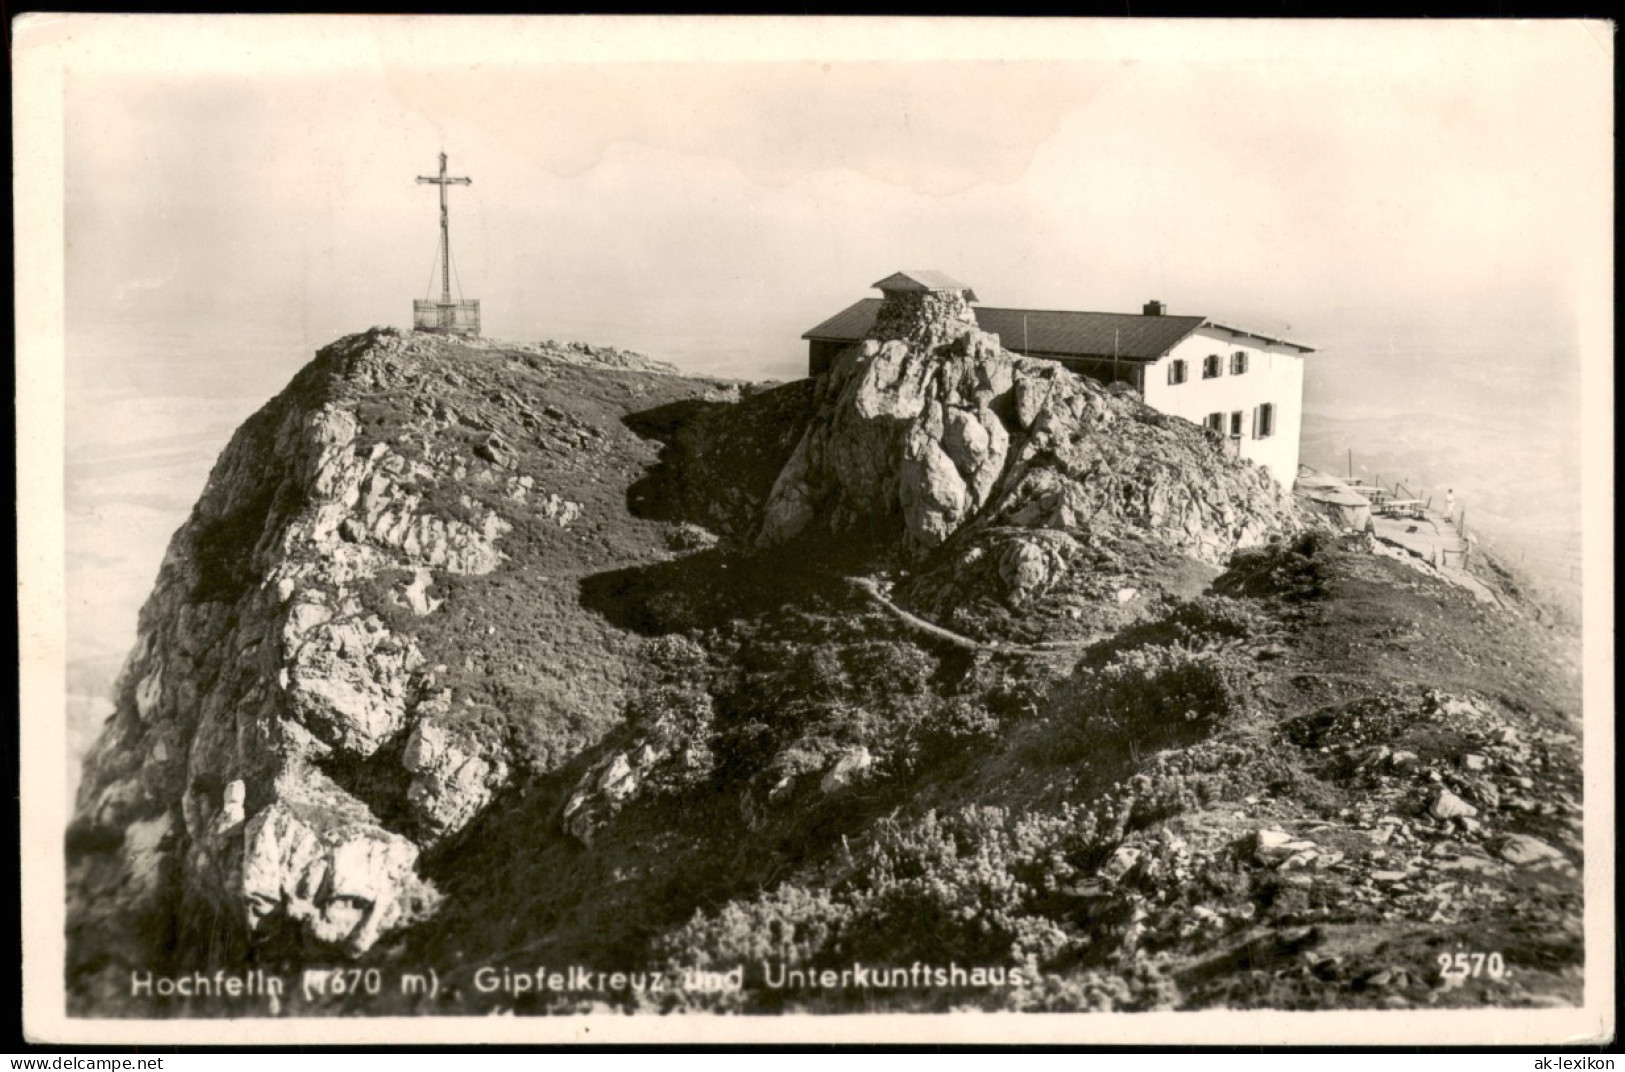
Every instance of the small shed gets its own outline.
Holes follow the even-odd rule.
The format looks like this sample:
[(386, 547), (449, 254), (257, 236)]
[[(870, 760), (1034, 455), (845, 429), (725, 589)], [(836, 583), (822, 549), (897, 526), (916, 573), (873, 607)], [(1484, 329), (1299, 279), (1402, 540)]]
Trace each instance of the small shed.
[(1342, 480), (1306, 466), (1301, 466), (1293, 490), (1294, 494), (1305, 508), (1329, 520), (1344, 530), (1366, 531), (1372, 528), (1371, 502)]

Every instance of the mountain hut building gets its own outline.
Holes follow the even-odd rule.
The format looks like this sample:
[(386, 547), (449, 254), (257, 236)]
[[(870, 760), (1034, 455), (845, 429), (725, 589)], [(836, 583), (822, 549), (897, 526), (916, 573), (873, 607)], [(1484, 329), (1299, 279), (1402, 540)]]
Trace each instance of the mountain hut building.
[(1151, 408), (1198, 423), (1224, 439), (1238, 455), (1265, 467), (1277, 481), (1290, 490), (1298, 471), (1305, 355), (1315, 352), (1313, 347), (1196, 315), (1171, 315), (1161, 301), (1148, 301), (1139, 314), (1002, 308), (979, 305), (973, 290), (938, 271), (911, 270), (896, 273), (874, 284), (885, 297), (860, 300), (806, 332), (810, 377), (825, 373), (842, 351), (867, 337), (886, 302), (918, 301), (923, 293), (961, 299), (981, 330), (996, 335), (1005, 350), (1031, 357), (1052, 360), (1101, 382), (1129, 384)]

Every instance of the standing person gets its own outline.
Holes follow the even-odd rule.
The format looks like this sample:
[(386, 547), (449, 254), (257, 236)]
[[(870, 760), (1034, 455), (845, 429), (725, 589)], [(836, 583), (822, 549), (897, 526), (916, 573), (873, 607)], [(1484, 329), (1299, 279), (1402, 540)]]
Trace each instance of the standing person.
[(1454, 500), (1453, 489), (1447, 489), (1445, 500), (1445, 504), (1447, 519), (1454, 521)]

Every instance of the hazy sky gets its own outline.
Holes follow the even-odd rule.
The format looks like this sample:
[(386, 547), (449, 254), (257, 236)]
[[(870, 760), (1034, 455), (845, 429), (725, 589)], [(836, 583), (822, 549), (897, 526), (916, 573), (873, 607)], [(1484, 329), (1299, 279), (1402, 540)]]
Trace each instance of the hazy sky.
[(757, 378), (795, 376), (803, 357), (798, 335), (899, 267), (939, 267), (971, 283), (987, 304), (1135, 311), (1144, 300), (1301, 336), (1336, 357), (1508, 347), (1572, 361), (1583, 251), (1610, 233), (1611, 43), (1597, 27), (1574, 23), (930, 23), (893, 20), (808, 25), (744, 19), (709, 34), (695, 23), (570, 20), (162, 20), (105, 19), (83, 34), (84, 64), (69, 64), (64, 90), (68, 329), (73, 334), (276, 324), (314, 346), (375, 323), (402, 323), (427, 287), (436, 248), (436, 189), (414, 183), (444, 148), (474, 186), (452, 190), (453, 248), (464, 295), (482, 298), (487, 335), (509, 339), (576, 338), (645, 350), (699, 370)]
[[(1375, 474), (1453, 485), (1478, 518), (1568, 538), (1578, 526), (1581, 397), (1600, 403), (1592, 434), (1611, 435), (1612, 29), (1591, 23), (943, 20), (278, 18), (46, 15), (13, 24), (19, 107), (20, 370), (34, 394), (55, 374), (54, 256), (65, 284), (65, 546), (71, 653), (123, 653), (167, 537), (182, 520), (229, 433), (328, 341), (376, 324), (409, 324), (411, 299), (426, 295), (437, 248), (436, 189), (415, 183), (444, 149), (473, 186), (453, 189), (453, 242), (463, 295), (482, 299), (486, 334), (508, 340), (581, 340), (641, 350), (699, 372), (754, 379), (799, 377), (806, 367), (801, 334), (901, 267), (939, 268), (967, 281), (989, 305), (1135, 311), (1147, 300), (1315, 343), (1306, 381), (1305, 460), (1340, 467), (1349, 451)], [(1585, 500), (1606, 525), (1610, 484)], [(1582, 351), (1604, 378), (1581, 392)]]

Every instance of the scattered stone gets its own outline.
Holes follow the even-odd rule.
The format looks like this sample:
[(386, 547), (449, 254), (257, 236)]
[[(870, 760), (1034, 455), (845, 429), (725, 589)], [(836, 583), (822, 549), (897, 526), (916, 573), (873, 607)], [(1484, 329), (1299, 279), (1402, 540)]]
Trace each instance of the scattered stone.
[(529, 493), (534, 486), (534, 479), (526, 474), (518, 476), (510, 476), (504, 486), (504, 493), (507, 498), (522, 503), (526, 501)]
[(1401, 882), (1409, 878), (1409, 873), (1402, 871), (1381, 870), (1372, 872), (1370, 877), (1375, 882), (1387, 884)]
[[(1262, 851), (1280, 848), (1285, 846), (1294, 839), (1290, 835), (1278, 829), (1270, 828), (1265, 828), (1257, 831), (1255, 835), (1255, 846), (1257, 850)], [(1248, 798), (1247, 803), (1256, 803), (1255, 798)]]
[(1355, 753), (1358, 763), (1363, 766), (1374, 765), (1389, 760), (1392, 754), (1392, 750), (1388, 746), (1379, 744), (1370, 746), (1360, 749)]
[(1481, 781), (1475, 783), (1469, 787), (1473, 796), (1486, 807), (1493, 809), (1499, 806), (1501, 801), (1500, 792), (1493, 782)]
[(1438, 870), (1452, 872), (1460, 871), (1478, 873), (1491, 873), (1502, 870), (1502, 866), (1486, 856), (1474, 854), (1465, 854), (1457, 856), (1439, 859), (1434, 863)]
[(1429, 812), (1434, 818), (1444, 820), (1463, 816), (1472, 817), (1478, 814), (1478, 810), (1447, 789), (1440, 789), (1429, 807)]
[(866, 747), (860, 746), (841, 755), (821, 779), (820, 788), (827, 795), (833, 795), (845, 791), (870, 771), (874, 764), (874, 758)]
[(1520, 834), (1513, 834), (1505, 836), (1496, 847), (1495, 852), (1503, 859), (1517, 866), (1527, 866), (1566, 861), (1566, 857), (1556, 848), (1534, 837)]
[(1103, 877), (1115, 882), (1121, 879), (1138, 863), (1142, 855), (1142, 849), (1129, 846), (1119, 846), (1101, 867), (1099, 873)]
[(442, 605), (443, 600), (430, 597), (427, 592), (433, 581), (431, 571), (420, 567), (416, 570), (413, 582), (402, 591), (408, 605), (415, 615), (420, 617), (427, 616)]
[(512, 450), (499, 435), (492, 434), (483, 442), (477, 445), (473, 450), (476, 455), (500, 467), (508, 467), (512, 461)]
[(1488, 758), (1480, 754), (1468, 753), (1461, 757), (1462, 766), (1469, 771), (1476, 772), (1485, 770), (1488, 765)]
[(566, 528), (582, 514), (583, 508), (582, 504), (565, 500), (555, 493), (549, 493), (544, 501), (539, 504), (539, 510), (542, 516), (554, 522), (561, 528)]

